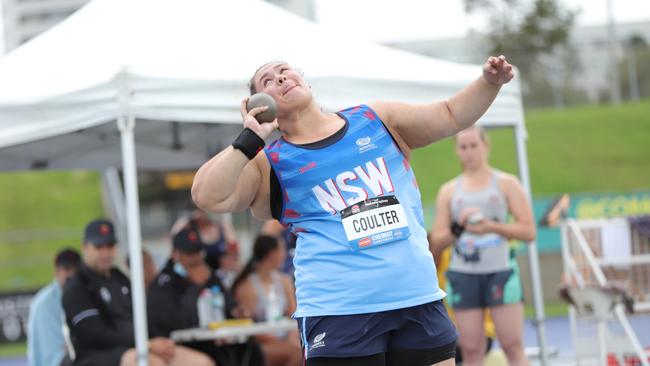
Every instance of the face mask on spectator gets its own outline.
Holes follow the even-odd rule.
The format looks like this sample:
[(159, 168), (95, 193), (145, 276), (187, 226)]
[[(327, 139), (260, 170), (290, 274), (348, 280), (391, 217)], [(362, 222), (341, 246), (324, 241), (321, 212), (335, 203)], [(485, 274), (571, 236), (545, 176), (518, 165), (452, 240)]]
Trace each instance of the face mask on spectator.
[(187, 272), (185, 268), (178, 262), (174, 264), (174, 272), (178, 275), (183, 278), (187, 277)]

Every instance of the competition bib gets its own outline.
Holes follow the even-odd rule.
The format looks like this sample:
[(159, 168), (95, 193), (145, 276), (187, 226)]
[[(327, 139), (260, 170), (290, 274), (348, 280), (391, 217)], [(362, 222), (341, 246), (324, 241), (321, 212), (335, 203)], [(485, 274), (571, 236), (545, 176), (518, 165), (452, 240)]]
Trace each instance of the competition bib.
[(359, 202), (342, 210), (341, 215), (342, 222), (349, 245), (353, 250), (359, 250), (392, 242), (408, 238), (410, 235), (407, 219), (403, 208), (395, 196), (382, 196)]
[(494, 233), (480, 234), (475, 234), (466, 232), (458, 239), (458, 246), (462, 249), (469, 249), (480, 248), (493, 247), (501, 245), (504, 241), (503, 237), (499, 235)]

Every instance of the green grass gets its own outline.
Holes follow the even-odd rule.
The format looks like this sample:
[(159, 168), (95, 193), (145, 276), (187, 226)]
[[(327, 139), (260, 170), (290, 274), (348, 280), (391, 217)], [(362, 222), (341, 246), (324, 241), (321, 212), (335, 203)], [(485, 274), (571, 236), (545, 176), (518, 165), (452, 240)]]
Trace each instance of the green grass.
[[(604, 105), (574, 108), (561, 111), (551, 110), (541, 110), (531, 111), (526, 114), (526, 125), (529, 136), (527, 144), (533, 196), (547, 196), (559, 193), (630, 191), (650, 188), (650, 99), (640, 103), (626, 104), (616, 107)], [(453, 140), (447, 139), (414, 152), (412, 164), (417, 175), (424, 204), (434, 204), (437, 191), (441, 184), (460, 173), (460, 166), (453, 150)], [(491, 143), (491, 165), (507, 172), (517, 173), (514, 136), (510, 129), (496, 129), (489, 132)]]
[(0, 174), (0, 219), (0, 289), (6, 290), (32, 288), (37, 288), (51, 281), (53, 273), (53, 258), (56, 252), (65, 247), (80, 248), (83, 226), (90, 220), (102, 215), (102, 209), (99, 174), (94, 172), (23, 172)]
[(17, 357), (26, 356), (27, 350), (27, 343), (13, 343), (9, 344), (0, 345), (0, 358)]

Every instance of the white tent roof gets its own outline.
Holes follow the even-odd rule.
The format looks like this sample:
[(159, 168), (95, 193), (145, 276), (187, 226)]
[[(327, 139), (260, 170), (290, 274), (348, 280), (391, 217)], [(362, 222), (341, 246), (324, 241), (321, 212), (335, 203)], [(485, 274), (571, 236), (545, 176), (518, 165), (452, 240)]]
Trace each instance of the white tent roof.
[[(388, 48), (349, 37), (344, 26), (337, 30), (325, 29), (260, 0), (217, 1), (213, 0), (94, 0), (62, 23), (0, 60), (0, 149), (75, 132), (64, 140), (54, 139), (47, 144), (50, 149), (62, 145), (70, 151), (76, 137), (88, 144), (89, 139), (83, 132), (126, 114), (152, 121), (239, 123), (239, 103), (247, 93), (246, 82), (259, 65), (269, 60), (282, 59), (303, 69), (319, 103), (331, 110), (374, 100), (398, 100), (416, 103), (446, 98), (480, 75), (480, 66), (455, 64)], [(518, 80), (504, 88), (482, 122), (491, 125), (509, 125), (524, 124)], [(30, 168), (26, 160), (36, 161), (58, 155), (45, 148), (23, 147), (19, 151), (4, 150), (8, 157), (20, 155), (24, 161), (1, 159), (0, 169)], [(66, 158), (48, 167), (84, 167), (109, 165), (86, 158), (77, 164), (74, 153), (62, 153)], [(190, 159), (197, 165), (207, 156), (202, 146), (198, 161), (193, 154), (184, 157), (182, 165), (170, 158), (170, 165), (185, 166)], [(145, 153), (139, 151), (138, 160), (147, 166)], [(136, 128), (136, 138), (140, 150), (140, 135)], [(163, 139), (170, 140), (169, 133)]]
[[(399, 100), (418, 104), (446, 98), (482, 74), (480, 66), (455, 64), (395, 50), (350, 37), (345, 24), (336, 30), (325, 29), (259, 0), (94, 0), (65, 21), (0, 60), (0, 170), (42, 168), (103, 168), (123, 165), (130, 255), (134, 263), (141, 263), (140, 232), (136, 168), (195, 168), (230, 141), (240, 128), (239, 104), (247, 94), (247, 81), (259, 65), (271, 60), (282, 59), (303, 69), (318, 101), (329, 111), (372, 100)], [(480, 122), (487, 126), (515, 126), (520, 175), (528, 193), (530, 189), (524, 139), (525, 132), (519, 82), (517, 78), (505, 86)], [(146, 351), (146, 318), (141, 266), (135, 265), (132, 276), (136, 343), (143, 362)], [(533, 243), (530, 252), (540, 347), (544, 350), (543, 313), (537, 253)], [(135, 131), (128, 122), (118, 131), (113, 120), (132, 121), (137, 118)]]

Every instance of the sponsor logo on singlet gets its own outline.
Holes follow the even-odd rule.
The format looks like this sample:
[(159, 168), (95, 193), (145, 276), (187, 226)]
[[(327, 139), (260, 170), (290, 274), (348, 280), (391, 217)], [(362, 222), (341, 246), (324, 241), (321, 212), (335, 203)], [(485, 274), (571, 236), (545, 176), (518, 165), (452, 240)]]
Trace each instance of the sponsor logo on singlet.
[(359, 153), (361, 154), (366, 152), (378, 148), (375, 144), (371, 142), (371, 138), (368, 136), (364, 137), (363, 137), (356, 140), (356, 145), (359, 146)]

